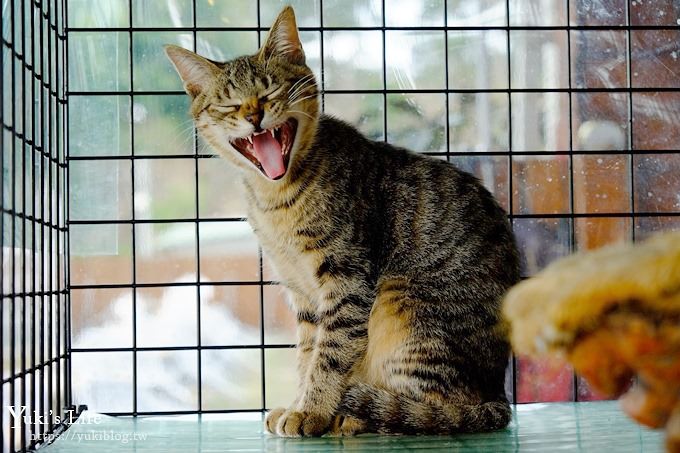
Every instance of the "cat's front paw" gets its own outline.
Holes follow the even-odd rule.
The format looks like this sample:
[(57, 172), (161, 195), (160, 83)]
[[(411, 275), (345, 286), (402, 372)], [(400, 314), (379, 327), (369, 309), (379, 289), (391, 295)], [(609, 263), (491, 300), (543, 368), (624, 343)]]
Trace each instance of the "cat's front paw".
[(276, 430), (277, 424), (281, 416), (285, 413), (286, 409), (281, 407), (272, 410), (268, 413), (265, 419), (265, 428), (268, 432), (273, 434), (277, 434)]
[(303, 411), (288, 410), (279, 415), (276, 425), (276, 434), (285, 437), (320, 436), (327, 432), (330, 422), (330, 417), (316, 413)]

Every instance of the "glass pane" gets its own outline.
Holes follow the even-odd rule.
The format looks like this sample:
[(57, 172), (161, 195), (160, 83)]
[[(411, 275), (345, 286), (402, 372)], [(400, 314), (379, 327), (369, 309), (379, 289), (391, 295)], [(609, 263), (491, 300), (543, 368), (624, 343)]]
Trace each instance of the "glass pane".
[(197, 289), (192, 286), (173, 286), (169, 287), (136, 288), (136, 323), (137, 345), (141, 347), (192, 346), (198, 345), (197, 330)]
[(627, 49), (626, 32), (610, 30), (606, 31), (572, 31), (570, 37), (571, 43), (572, 85), (577, 88), (625, 88), (627, 84)]
[(649, 212), (680, 212), (680, 154), (650, 154), (634, 156), (635, 204), (636, 211)]
[(195, 218), (196, 214), (195, 179), (195, 159), (138, 159), (134, 161), (135, 171), (135, 213), (138, 219), (182, 219)]
[[(20, 0), (13, 0), (13, 4), (12, 6), (15, 12), (14, 34), (13, 37), (12, 42), (17, 43), (21, 41), (23, 32), (23, 26), (22, 21), (18, 18), (21, 13), (21, 9), (23, 2)], [(17, 47), (17, 51), (21, 52), (20, 46), (15, 46)], [(11, 13), (8, 15), (3, 15), (3, 17), (9, 16), (11, 21)]]
[(194, 130), (193, 121), (189, 114), (190, 100), (189, 96), (183, 95), (156, 95), (152, 96), (134, 96), (133, 101), (134, 130), (135, 138), (135, 155), (164, 154), (193, 154)]
[(575, 224), (575, 246), (577, 250), (589, 250), (598, 248), (610, 244), (629, 241), (632, 234), (632, 223), (630, 218), (578, 218), (574, 220)]
[(475, 93), (455, 94), (451, 93), (449, 97), (449, 139), (451, 152), (482, 152), (507, 151), (509, 147), (509, 118), (508, 95), (504, 93)]
[[(26, 189), (28, 186), (26, 179), (28, 175), (24, 172), (23, 168), (30, 166), (29, 161), (32, 151), (28, 145), (24, 146), (20, 138), (15, 137), (14, 144), (14, 156), (9, 158), (13, 159), (12, 164), (14, 172), (14, 187), (10, 190), (14, 192), (14, 206), (11, 208), (16, 212), (24, 213), (24, 211), (30, 203)], [(41, 177), (37, 175), (35, 180), (40, 181)], [(12, 198), (11, 191), (8, 195), (11, 201)], [(41, 209), (37, 208), (35, 212), (40, 213)], [(17, 217), (16, 221), (21, 221)], [(38, 203), (43, 202), (40, 199)]]
[(69, 165), (70, 169), (69, 190), (70, 200), (69, 204), (71, 220), (125, 220), (131, 218), (131, 160), (106, 160), (100, 161), (84, 160), (82, 161), (71, 161)]
[(678, 126), (677, 115), (670, 112), (676, 112), (677, 107), (680, 103), (680, 93), (672, 92), (632, 93), (633, 113), (633, 148), (639, 150), (675, 150), (680, 149), (680, 130)]
[(475, 175), (492, 194), (501, 206), (507, 211), (509, 211), (508, 192), (509, 192), (508, 181), (509, 172), (508, 165), (509, 158), (505, 156), (457, 156), (453, 155), (450, 159), (452, 163), (462, 170)]
[[(3, 117), (3, 122), (10, 127), (14, 125), (14, 120), (12, 117), (12, 111), (15, 103), (11, 93), (11, 88), (14, 83), (13, 79), (12, 62), (13, 59), (11, 50), (7, 47), (3, 45), (2, 50), (2, 79), (6, 92), (5, 96), (7, 100), (3, 103), (2, 109)], [(15, 93), (17, 100), (21, 99), (20, 91)], [(3, 130), (5, 135), (9, 134), (9, 131)], [(4, 140), (8, 140), (9, 137), (4, 139)]]
[(164, 44), (174, 44), (189, 49), (193, 49), (193, 38), (191, 33), (161, 32), (134, 32), (133, 37), (133, 48), (134, 77), (133, 84), (135, 90), (183, 90), (182, 83), (170, 61), (165, 54), (163, 48)]
[(510, 36), (511, 68), (511, 87), (516, 89), (551, 88), (568, 88), (568, 80), (567, 33), (562, 31), (511, 31)]
[[(20, 134), (24, 132), (24, 109), (30, 107), (24, 105), (29, 101), (24, 99), (22, 81), (22, 65), (15, 62), (13, 75), (12, 79), (14, 83), (14, 95), (13, 99), (14, 111), (13, 125), (17, 134)], [(19, 139), (15, 140), (19, 143)]]
[(212, 346), (255, 345), (260, 343), (260, 307), (259, 300), (260, 287), (253, 285), (244, 286), (228, 285), (201, 285), (200, 289), (201, 317), (201, 344)]
[(202, 393), (203, 409), (210, 410), (260, 409), (262, 405), (262, 388), (261, 351), (257, 349), (248, 349), (244, 350), (207, 350), (201, 351), (202, 357)]
[(432, 89), (445, 88), (446, 81), (445, 66), (445, 36), (443, 32), (414, 31), (386, 31), (386, 63), (387, 89)]
[(402, 146), (417, 152), (441, 152), (446, 151), (446, 94), (387, 94), (387, 142), (397, 146)]
[(680, 88), (680, 30), (636, 30), (631, 32), (632, 51), (631, 64), (631, 82), (633, 87), (654, 88)]
[(373, 27), (382, 25), (382, 4), (381, 0), (326, 0), (323, 4), (323, 23), (325, 27)]
[(547, 214), (566, 213), (570, 212), (569, 198), (570, 184), (569, 177), (570, 173), (568, 156), (553, 156), (549, 157), (541, 156), (515, 156), (512, 163), (513, 191), (513, 205), (514, 213), (523, 214)]
[(680, 21), (678, 5), (677, 1), (668, 1), (656, 1), (652, 2), (638, 1), (632, 1), (630, 4), (630, 17), (632, 25), (646, 25), (673, 26), (680, 25)]
[(84, 289), (71, 291), (71, 308), (72, 346), (78, 348), (132, 347), (132, 332), (133, 328), (132, 309), (132, 289)]
[(257, 3), (250, 0), (196, 0), (196, 16), (197, 26), (202, 27), (255, 27), (258, 25), (257, 18)]
[(218, 158), (202, 158), (198, 159), (199, 171), (199, 218), (242, 218), (246, 216), (246, 202), (240, 182), (241, 175), (231, 164), (224, 159)]
[(537, 360), (532, 360), (524, 358), (517, 359), (517, 403), (573, 401), (573, 373), (571, 368), (557, 361), (551, 359)]
[(349, 123), (358, 128), (359, 131), (367, 137), (374, 140), (384, 140), (384, 99), (382, 94), (325, 94), (325, 112)]
[(294, 8), (298, 27), (316, 27), (320, 26), (320, 0), (260, 0), (260, 9), (261, 23), (263, 27), (270, 27), (284, 6), (290, 5)]
[[(3, 8), (2, 21), (2, 38), (6, 41), (11, 44), (13, 40), (13, 34), (11, 18), (11, 10), (10, 12), (11, 5), (4, 3), (10, 3), (3, 0), (2, 10)], [(2, 48), (3, 52), (10, 50), (6, 48)], [(3, 62), (5, 61), (3, 58)]]
[(611, 151), (615, 150), (622, 151), (629, 149), (628, 130), (629, 120), (628, 95), (624, 93), (577, 93), (572, 96), (572, 127), (573, 145), (576, 149), (590, 151)]
[[(15, 322), (11, 314), (13, 299), (9, 298), (3, 298), (0, 308), (0, 316), (3, 326), (9, 326), (11, 322)], [(11, 347), (12, 335), (10, 329), (3, 328), (2, 337), (2, 342), (3, 348), (6, 348), (3, 353), (7, 356), (13, 352), (16, 354), (18, 351), (12, 351)], [(13, 371), (10, 360), (3, 360), (2, 367), (3, 375), (9, 375), (13, 373)], [(6, 291), (3, 287), (3, 294), (11, 292), (12, 291)], [(16, 341), (15, 344), (20, 344), (20, 341)], [(17, 333), (15, 331), (15, 339)]]
[(573, 155), (574, 196), (574, 211), (580, 213), (615, 213), (628, 212), (630, 208), (630, 156), (626, 155)]
[(133, 27), (187, 27), (192, 26), (192, 0), (137, 0), (132, 2), (133, 8)]
[(567, 25), (566, 6), (567, 0), (552, 0), (548, 1), (540, 0), (509, 0), (510, 26), (554, 26)]
[(69, 152), (71, 156), (103, 156), (126, 155), (130, 154), (130, 101), (128, 96), (71, 96), (69, 103)]
[(514, 151), (556, 151), (569, 149), (569, 95), (564, 93), (545, 92), (547, 93), (511, 93), (512, 113), (512, 142)]
[(258, 34), (254, 31), (213, 31), (209, 32), (197, 32), (197, 53), (209, 59), (216, 61), (227, 61), (240, 56), (255, 54), (258, 49)]
[(69, 45), (69, 87), (71, 91), (125, 91), (130, 89), (129, 80), (129, 37), (127, 33), (117, 32), (70, 32), (68, 41)]
[(139, 351), (137, 355), (137, 393), (138, 411), (163, 411), (196, 410), (198, 405), (197, 380), (197, 351)]
[(325, 89), (383, 89), (382, 66), (383, 56), (382, 35), (380, 31), (323, 31), (324, 48)]
[(506, 25), (507, 21), (506, 16), (506, 2), (503, 0), (480, 0), (472, 2), (465, 0), (447, 0), (447, 25), (451, 27), (484, 26), (501, 26)]
[(508, 87), (507, 46), (507, 35), (505, 31), (466, 31), (452, 31), (448, 33), (448, 60), (449, 64), (448, 75), (450, 89), (504, 89)]
[(73, 396), (75, 404), (87, 404), (89, 410), (100, 412), (132, 412), (133, 396), (133, 364), (131, 352), (96, 352), (78, 353), (74, 352), (71, 359)]
[(422, 0), (418, 1), (408, 0), (384, 0), (385, 4), (385, 20), (387, 26), (443, 26), (445, 21), (444, 6), (445, 0)]
[[(5, 326), (2, 337), (5, 358), (2, 365), (4, 375), (8, 376), (14, 373), (21, 373), (25, 367), (22, 361), (21, 357), (23, 345), (22, 337), (27, 333), (30, 328), (29, 324), (22, 321), (25, 319), (24, 314), (27, 310), (24, 305), (24, 301), (18, 298), (2, 298), (2, 308), (1, 306), (3, 326)], [(40, 354), (40, 344), (36, 344), (36, 352)], [(10, 355), (15, 356), (14, 367), (12, 365)], [(15, 326), (13, 332), (10, 327), (12, 324)], [(14, 339), (14, 343), (12, 345), (12, 335)], [(39, 306), (36, 311), (40, 310)], [(11, 291), (6, 292), (11, 294)]]
[(296, 365), (296, 349), (265, 349), (265, 388), (266, 396), (265, 407), (269, 409), (280, 407), (287, 407), (294, 401), (297, 391), (298, 385), (298, 381)]
[(203, 222), (199, 225), (201, 261), (201, 279), (208, 282), (221, 281), (251, 281), (259, 279), (259, 260), (257, 239), (250, 225), (246, 222)]
[(635, 219), (635, 236), (637, 241), (642, 240), (652, 235), (662, 231), (680, 231), (680, 217), (676, 216), (672, 217), (661, 217), (639, 217)]
[(129, 27), (129, 0), (100, 0), (96, 1), (88, 0), (68, 0), (68, 27), (87, 28)]
[[(2, 146), (3, 151), (2, 156), (2, 170), (3, 174), (2, 189), (3, 189), (1, 201), (3, 206), (9, 209), (12, 203), (11, 186), (16, 184), (12, 179), (14, 165), (12, 161), (12, 147), (13, 138), (12, 133), (7, 130), (3, 130), (2, 138), (3, 138)], [(3, 229), (3, 236), (7, 230)]]
[(193, 221), (184, 223), (165, 223), (135, 224), (135, 231), (136, 239), (135, 244), (137, 281), (141, 283), (156, 283), (195, 282), (197, 278), (196, 247), (196, 225)]
[(264, 286), (264, 320), (265, 344), (296, 344), (297, 340), (296, 335), (296, 316), (287, 301), (287, 293), (284, 287), (276, 285)]
[(122, 225), (110, 224), (108, 225), (70, 225), (70, 278), (72, 284), (127, 284), (132, 282), (132, 225)]
[(565, 218), (550, 219), (522, 218), (517, 218), (512, 221), (513, 229), (521, 256), (521, 268), (522, 276), (527, 277), (532, 276), (556, 259), (568, 255), (570, 251), (570, 242), (571, 235), (569, 219)]
[[(300, 31), (300, 38), (304, 51), (307, 65), (313, 72), (316, 78), (317, 84), (321, 85), (321, 32), (315, 31)], [(261, 42), (265, 42), (263, 38)]]
[(627, 0), (570, 0), (571, 24), (581, 26), (614, 25), (626, 25), (626, 9)]

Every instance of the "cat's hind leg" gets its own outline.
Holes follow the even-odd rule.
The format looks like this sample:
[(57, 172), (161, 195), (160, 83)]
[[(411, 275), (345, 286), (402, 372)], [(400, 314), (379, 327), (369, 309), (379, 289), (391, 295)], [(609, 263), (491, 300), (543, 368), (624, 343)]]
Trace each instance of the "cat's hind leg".
[[(424, 302), (414, 298), (408, 280), (394, 279), (382, 283), (369, 317), (367, 352), (344, 395), (338, 414), (358, 420), (363, 431), (400, 434), (440, 434), (487, 431), (506, 427), (511, 415), (510, 407), (502, 392), (502, 373), (504, 365), (500, 365), (500, 380), (485, 375), (484, 354), (474, 351), (462, 353), (456, 346), (470, 340), (470, 333), (463, 335), (462, 330), (479, 331), (479, 327), (466, 320), (444, 313), (431, 313), (435, 303)], [(482, 386), (475, 388), (471, 373), (494, 381), (492, 392)], [(490, 339), (490, 347), (496, 347)]]
[(366, 432), (366, 423), (355, 417), (348, 415), (336, 415), (332, 421), (329, 433), (332, 436), (352, 436)]

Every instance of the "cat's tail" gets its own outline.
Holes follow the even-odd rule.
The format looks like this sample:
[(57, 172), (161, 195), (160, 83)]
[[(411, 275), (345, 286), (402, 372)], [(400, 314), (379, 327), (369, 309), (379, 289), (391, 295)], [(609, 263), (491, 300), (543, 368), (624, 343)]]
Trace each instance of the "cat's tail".
[(482, 432), (502, 429), (509, 424), (512, 414), (510, 406), (504, 396), (498, 400), (474, 405), (431, 401), (420, 401), (366, 384), (355, 384), (348, 389), (339, 408), (339, 414), (353, 417), (361, 421), (364, 426), (363, 432), (390, 434), (444, 434)]

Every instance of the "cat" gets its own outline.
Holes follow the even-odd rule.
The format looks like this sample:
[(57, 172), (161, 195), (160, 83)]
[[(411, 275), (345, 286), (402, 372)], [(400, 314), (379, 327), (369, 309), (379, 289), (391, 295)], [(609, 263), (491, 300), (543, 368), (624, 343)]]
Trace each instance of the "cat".
[(168, 45), (165, 49), (192, 100), (191, 112), (198, 131), (221, 156), (238, 168), (248, 206), (248, 220), (288, 290), (298, 323), (298, 369), (300, 385), (293, 405), (272, 410), (266, 415), (265, 430), (283, 436), (353, 435), (366, 432), (401, 434), (444, 434), (503, 429), (511, 420), (511, 409), (504, 391), (504, 376), (509, 354), (506, 328), (500, 317), (500, 298), (519, 278), (518, 254), (505, 212), (476, 178), (449, 163), (366, 138), (348, 124), (320, 113), (318, 84), (305, 59), (292, 7), (285, 7), (277, 17), (262, 48), (254, 55), (240, 57), (228, 62), (213, 62), (183, 48)]

